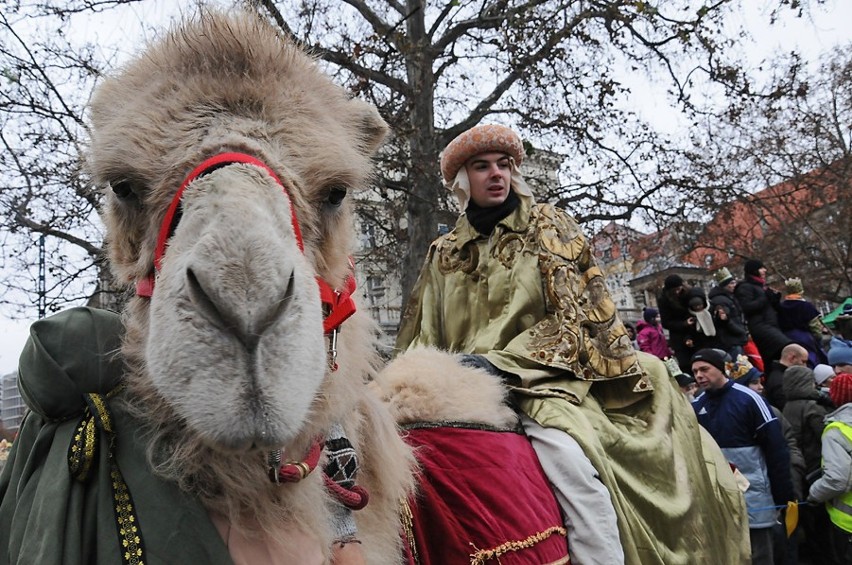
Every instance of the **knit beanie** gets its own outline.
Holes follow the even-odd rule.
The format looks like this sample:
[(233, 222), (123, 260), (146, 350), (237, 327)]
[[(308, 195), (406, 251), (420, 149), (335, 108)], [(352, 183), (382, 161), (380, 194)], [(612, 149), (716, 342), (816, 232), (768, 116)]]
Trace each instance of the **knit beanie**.
[(691, 358), (691, 364), (697, 361), (703, 361), (708, 363), (715, 367), (727, 375), (725, 364), (728, 356), (723, 350), (707, 348), (697, 351)]
[(678, 287), (683, 286), (683, 279), (679, 275), (673, 274), (666, 277), (664, 281), (664, 288), (668, 290), (669, 289), (673, 289)]
[(750, 275), (756, 277), (760, 277), (759, 269), (764, 268), (765, 266), (762, 261), (755, 259), (750, 259), (745, 262), (744, 267), (744, 271), (745, 275)]
[(828, 364), (832, 366), (844, 364), (852, 364), (852, 347), (840, 345), (835, 345), (836, 340), (834, 340), (831, 347), (828, 352)]
[(658, 309), (650, 307), (646, 307), (643, 311), (643, 319), (648, 323), (652, 324), (659, 313)]
[(847, 403), (852, 402), (852, 374), (846, 373), (841, 373), (834, 378), (829, 387), (829, 394), (834, 406), (839, 407)]
[(814, 375), (814, 379), (817, 385), (820, 386), (829, 378), (835, 375), (833, 368), (829, 365), (823, 364), (819, 364), (814, 367), (813, 371)]

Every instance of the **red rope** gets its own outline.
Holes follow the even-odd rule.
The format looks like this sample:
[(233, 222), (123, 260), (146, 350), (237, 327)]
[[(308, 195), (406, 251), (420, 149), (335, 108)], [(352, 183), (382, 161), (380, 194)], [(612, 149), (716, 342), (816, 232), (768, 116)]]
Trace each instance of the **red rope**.
[(300, 462), (292, 462), (282, 465), (277, 471), (277, 481), (275, 476), (276, 470), (270, 468), (270, 479), (274, 482), (297, 482), (303, 479), (315, 469), (318, 463), (322, 449), (322, 442), (317, 439), (313, 443), (304, 461)]
[(325, 486), (327, 487), (334, 498), (343, 505), (352, 510), (359, 510), (365, 507), (369, 501), (369, 494), (364, 488), (356, 485), (349, 489), (342, 486), (326, 475), (324, 475)]

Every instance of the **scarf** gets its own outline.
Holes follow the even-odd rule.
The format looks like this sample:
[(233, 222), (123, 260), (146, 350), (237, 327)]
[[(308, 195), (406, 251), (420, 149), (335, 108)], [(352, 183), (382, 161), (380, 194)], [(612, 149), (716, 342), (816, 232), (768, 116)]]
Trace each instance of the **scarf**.
[(761, 286), (765, 288), (766, 286), (766, 282), (763, 278), (752, 275), (748, 275), (748, 277), (752, 280), (756, 282)]
[(695, 317), (698, 330), (706, 336), (715, 336), (716, 332), (712, 317), (709, 311), (706, 308), (697, 312), (691, 312)]
[(509, 215), (517, 208), (520, 203), (520, 199), (514, 191), (510, 189), (506, 200), (502, 203), (496, 206), (483, 208), (478, 205), (472, 200), (468, 203), (466, 213), (467, 219), (474, 228), (480, 233), (484, 235), (488, 235), (492, 233), (497, 223)]

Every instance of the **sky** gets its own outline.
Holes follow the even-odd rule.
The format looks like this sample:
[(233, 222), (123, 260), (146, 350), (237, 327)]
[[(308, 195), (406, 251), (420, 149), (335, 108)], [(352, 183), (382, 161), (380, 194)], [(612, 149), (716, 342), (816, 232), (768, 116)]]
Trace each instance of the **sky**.
[[(827, 0), (812, 19), (785, 17), (773, 26), (767, 24), (770, 1), (745, 0), (742, 11), (734, 16), (732, 25), (741, 24), (751, 31), (754, 41), (747, 49), (752, 62), (756, 63), (772, 55), (797, 49), (810, 62), (816, 61), (820, 54), (839, 44), (852, 41), (848, 23), (852, 21), (852, 3), (848, 0)], [(146, 39), (151, 39), (138, 23), (142, 21), (167, 23), (189, 8), (187, 3), (157, 0), (131, 5), (121, 14), (76, 21), (70, 27), (86, 41), (105, 46), (122, 45), (115, 64), (140, 49)], [(682, 125), (668, 104), (666, 97), (655, 91), (655, 85), (648, 83), (645, 87), (636, 89), (636, 111), (661, 130), (673, 133)], [(30, 321), (11, 319), (5, 312), (0, 317), (0, 375), (15, 371), (20, 352), (27, 338)], [(113, 52), (108, 48), (104, 52)]]

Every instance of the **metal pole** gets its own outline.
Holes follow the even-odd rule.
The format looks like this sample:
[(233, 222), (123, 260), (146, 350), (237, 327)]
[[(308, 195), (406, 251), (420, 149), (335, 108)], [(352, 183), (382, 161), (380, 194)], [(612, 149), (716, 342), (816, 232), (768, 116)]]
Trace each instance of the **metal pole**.
[(38, 275), (38, 318), (41, 319), (46, 316), (46, 265), (45, 242), (45, 236), (43, 233), (39, 239), (39, 252)]

